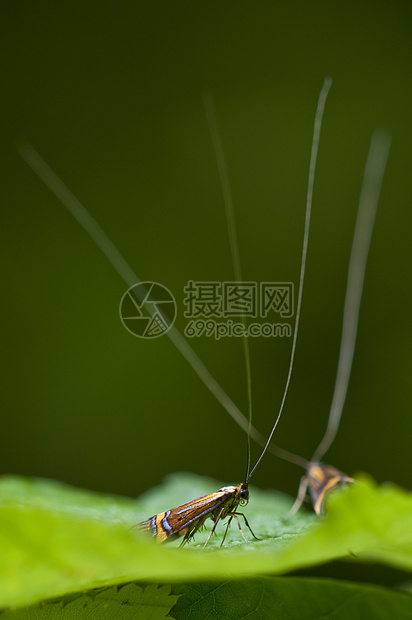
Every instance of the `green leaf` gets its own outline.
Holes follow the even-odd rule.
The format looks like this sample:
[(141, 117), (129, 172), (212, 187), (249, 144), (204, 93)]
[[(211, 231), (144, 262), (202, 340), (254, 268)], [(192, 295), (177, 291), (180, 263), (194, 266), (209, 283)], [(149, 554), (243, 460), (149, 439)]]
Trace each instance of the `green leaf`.
[(182, 595), (169, 615), (178, 620), (201, 620), (242, 619), (267, 618), (272, 620), (290, 618), (297, 620), (339, 619), (364, 620), (368, 618), (383, 620), (412, 617), (412, 598), (410, 594), (380, 587), (321, 579), (297, 578), (266, 578), (231, 581), (220, 583), (196, 583), (187, 585), (175, 586), (172, 590)]
[(219, 526), (207, 549), (199, 552), (208, 532), (198, 534), (194, 544), (178, 549), (176, 543), (158, 545), (132, 528), (134, 524), (154, 514), (218, 489), (222, 484), (187, 474), (170, 476), (164, 485), (153, 490), (137, 501), (77, 490), (55, 482), (4, 477), (0, 482), (0, 608), (26, 605), (74, 592), (134, 581), (165, 583), (282, 573), (339, 558), (346, 558), (352, 561), (378, 561), (406, 570), (412, 570), (412, 496), (401, 489), (389, 485), (379, 488), (367, 478), (330, 498), (328, 518), (321, 520), (303, 511), (288, 522), (283, 517), (292, 501), (279, 493), (251, 488), (251, 500), (245, 511), (253, 529), (262, 540), (254, 541), (245, 527), (245, 535), (252, 543), (245, 544), (236, 526), (232, 527), (223, 548), (219, 548), (224, 533), (224, 525)]
[(68, 620), (72, 618), (86, 618), (90, 620), (98, 620), (115, 618), (119, 620), (133, 619), (137, 617), (147, 620), (160, 620), (165, 619), (180, 596), (171, 594), (171, 585), (159, 587), (155, 585), (149, 585), (143, 588), (135, 584), (128, 584), (120, 588), (113, 587), (91, 592), (82, 595), (67, 597), (58, 601), (51, 601), (28, 608), (14, 611), (6, 611), (1, 616), (1, 620), (43, 620), (52, 619), (57, 617), (62, 620)]
[(147, 586), (143, 588), (135, 584), (128, 584), (120, 589), (114, 587), (79, 595), (73, 595), (20, 610), (8, 611), (1, 615), (2, 620), (46, 620), (58, 617), (62, 620), (85, 618), (92, 620), (110, 619), (125, 620), (138, 617), (147, 620), (158, 620), (167, 616), (180, 620), (228, 619), (281, 618), (289, 617), (298, 620), (316, 620), (320, 617), (336, 620), (373, 618), (377, 620), (391, 618), (405, 618), (412, 615), (412, 595), (406, 593), (381, 587), (322, 579), (294, 578), (276, 578), (264, 577), (259, 579), (228, 580), (221, 582), (206, 582), (174, 586), (172, 595), (170, 586)]

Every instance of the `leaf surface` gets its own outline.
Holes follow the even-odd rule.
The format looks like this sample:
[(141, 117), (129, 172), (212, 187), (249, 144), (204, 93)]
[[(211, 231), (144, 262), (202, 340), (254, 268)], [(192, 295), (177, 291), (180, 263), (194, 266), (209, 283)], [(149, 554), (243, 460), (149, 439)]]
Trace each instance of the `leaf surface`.
[(178, 549), (178, 543), (158, 545), (132, 528), (134, 524), (155, 514), (223, 486), (213, 481), (188, 474), (177, 474), (169, 477), (165, 484), (149, 492), (138, 501), (83, 491), (50, 481), (5, 477), (0, 482), (0, 608), (26, 605), (74, 592), (134, 581), (168, 583), (280, 574), (340, 558), (356, 561), (381, 562), (408, 571), (412, 571), (412, 498), (410, 494), (392, 485), (378, 487), (366, 478), (330, 498), (328, 518), (321, 520), (303, 511), (289, 521), (283, 517), (291, 504), (290, 498), (276, 492), (251, 489), (251, 500), (245, 511), (252, 528), (262, 540), (255, 542), (245, 527), (244, 532), (251, 544), (245, 544), (234, 522), (222, 549), (220, 545), (225, 527), (220, 523), (207, 549), (200, 552), (208, 532), (199, 533), (194, 543)]

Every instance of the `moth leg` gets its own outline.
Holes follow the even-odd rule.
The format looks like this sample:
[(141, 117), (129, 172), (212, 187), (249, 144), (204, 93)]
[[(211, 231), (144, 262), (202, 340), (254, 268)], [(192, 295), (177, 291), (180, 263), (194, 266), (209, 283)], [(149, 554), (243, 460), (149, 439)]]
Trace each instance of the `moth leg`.
[[(223, 539), (220, 546), (223, 546), (229, 527), (233, 517), (233, 515), (230, 515), (230, 518), (225, 529), (225, 531)], [(245, 538), (242, 531), (238, 520), (238, 525), (242, 535), (244, 539), (248, 542)]]
[(239, 513), (233, 512), (235, 513), (229, 513), (230, 518), (229, 520), (226, 528), (224, 537), (222, 541), (221, 546), (222, 546), (224, 542), (231, 522), (233, 518), (236, 518), (238, 526), (239, 529), (243, 538), (248, 545), (250, 543), (249, 542), (246, 538), (243, 531), (238, 516), (242, 516), (245, 522), (245, 524), (248, 528), (252, 535), (256, 540), (262, 540), (256, 536), (251, 528), (249, 523), (246, 517), (243, 513)]
[(213, 533), (214, 533), (218, 523), (221, 518), (223, 512), (225, 508), (225, 506), (223, 505), (217, 517), (206, 541), (202, 549), (202, 550), (205, 549)]
[(249, 544), (249, 542), (246, 538), (241, 527), (239, 519), (237, 515), (242, 513), (231, 513), (227, 516), (230, 516), (229, 520), (225, 529), (225, 533), (222, 541), (220, 546), (223, 546), (230, 524), (233, 518), (237, 519), (238, 527), (243, 538), (246, 543)]
[[(244, 513), (234, 513), (232, 514), (242, 516), (245, 522), (245, 524), (248, 528), (254, 538), (254, 539), (259, 541), (263, 539), (257, 537), (254, 533)], [(241, 530), (240, 526), (239, 524), (239, 527)], [(239, 521), (237, 522), (239, 523)]]
[(296, 499), (293, 505), (284, 518), (288, 519), (295, 515), (300, 508), (305, 498), (309, 482), (308, 476), (303, 476), (301, 479)]
[(183, 538), (182, 541), (179, 546), (182, 547), (193, 538), (195, 534), (199, 528), (198, 527), (190, 528), (183, 534)]

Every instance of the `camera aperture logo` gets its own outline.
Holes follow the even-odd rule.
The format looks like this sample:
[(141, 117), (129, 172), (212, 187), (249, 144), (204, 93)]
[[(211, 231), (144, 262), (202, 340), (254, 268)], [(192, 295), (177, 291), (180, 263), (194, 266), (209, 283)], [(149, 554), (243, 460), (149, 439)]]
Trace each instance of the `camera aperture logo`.
[(175, 320), (177, 311), (176, 302), (171, 292), (164, 286), (155, 282), (141, 282), (129, 288), (123, 296), (120, 303), (119, 311), (121, 320), (125, 328), (132, 334), (137, 337), (145, 339), (151, 339), (159, 337), (166, 333), (172, 326)]

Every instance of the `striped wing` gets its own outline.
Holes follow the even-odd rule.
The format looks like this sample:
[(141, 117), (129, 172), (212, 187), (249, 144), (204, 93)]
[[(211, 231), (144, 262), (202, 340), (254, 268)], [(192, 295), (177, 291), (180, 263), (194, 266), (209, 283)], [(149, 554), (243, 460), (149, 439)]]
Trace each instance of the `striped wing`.
[(312, 463), (307, 472), (307, 480), (310, 494), (314, 510), (318, 516), (324, 513), (324, 505), (325, 499), (331, 491), (345, 483), (354, 481), (353, 479), (334, 467), (320, 463)]
[(224, 504), (227, 504), (221, 516), (222, 517), (226, 516), (230, 510), (235, 509), (239, 502), (237, 498), (238, 487), (224, 487), (217, 492), (206, 495), (182, 505), (159, 514), (155, 515), (146, 521), (138, 524), (135, 528), (149, 532), (155, 538), (157, 542), (162, 542), (172, 537), (183, 536), (185, 541), (192, 537), (203, 525), (206, 520), (210, 517), (214, 520), (218, 517), (219, 511)]

